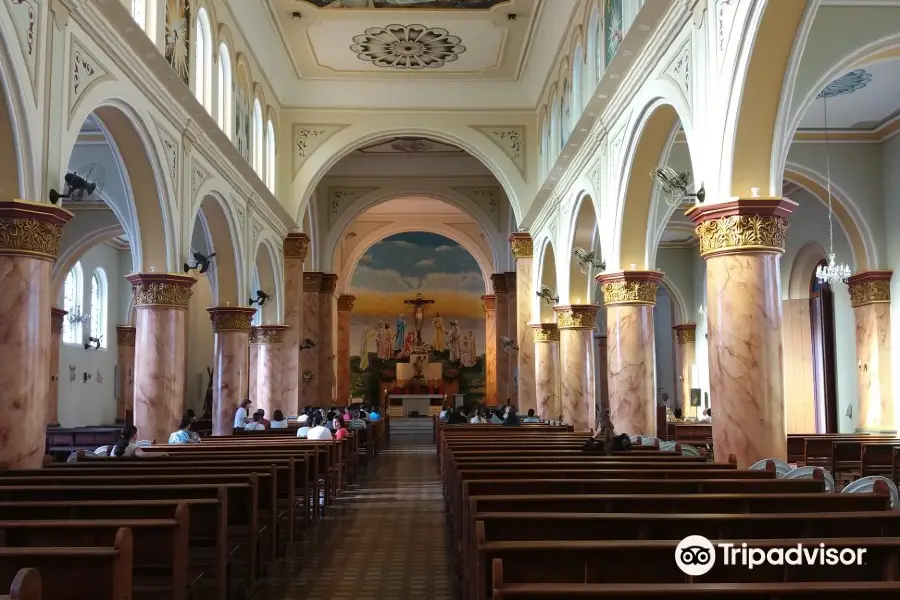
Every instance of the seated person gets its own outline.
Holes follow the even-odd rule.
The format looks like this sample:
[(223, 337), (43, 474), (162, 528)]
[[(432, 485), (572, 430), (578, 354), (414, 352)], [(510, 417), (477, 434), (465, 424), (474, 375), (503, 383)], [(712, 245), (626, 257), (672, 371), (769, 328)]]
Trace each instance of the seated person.
[(191, 425), (191, 421), (187, 414), (184, 414), (179, 423), (178, 430), (170, 434), (168, 441), (168, 444), (189, 444), (200, 443), (200, 438), (198, 434), (190, 430)]
[(245, 426), (244, 429), (246, 431), (265, 431), (266, 429), (265, 425), (262, 422), (263, 417), (258, 411), (253, 414), (252, 421)]
[(334, 421), (335, 431), (334, 439), (339, 440), (344, 439), (350, 435), (349, 429), (344, 421), (342, 416), (338, 416)]
[(233, 428), (236, 430), (244, 428), (248, 421), (249, 417), (249, 409), (251, 402), (249, 399), (244, 399), (241, 403), (234, 416)]
[(507, 405), (506, 410), (505, 417), (503, 421), (503, 425), (510, 426), (519, 426), (520, 422), (517, 415), (517, 409), (511, 405)]
[(368, 417), (371, 422), (376, 422), (380, 420), (381, 416), (379, 412), (377, 407), (373, 407)]
[(137, 434), (137, 430), (134, 425), (128, 424), (122, 430), (120, 434), (120, 438), (111, 451), (110, 456), (115, 457), (129, 457), (144, 456), (145, 454), (139, 446), (135, 442)]
[(288, 422), (285, 418), (281, 410), (275, 410), (274, 412), (273, 419), (269, 425), (270, 429), (277, 429), (288, 428)]
[(528, 409), (527, 417), (522, 420), (525, 423), (539, 423), (541, 422), (540, 418), (536, 417), (534, 409)]
[(494, 410), (490, 419), (488, 423), (495, 424), (503, 424), (503, 412), (499, 410)]
[(261, 417), (261, 421), (260, 421), (266, 429), (270, 429), (270, 422), (269, 420), (265, 418), (265, 410), (261, 408), (260, 408), (255, 412), (258, 413)]
[(348, 426), (351, 431), (361, 430), (365, 430), (367, 428), (367, 424), (365, 420), (360, 417), (358, 409), (351, 412), (352, 417), (350, 421), (349, 420)]
[(298, 417), (298, 421), (301, 425), (306, 423), (308, 419), (311, 408), (310, 406), (306, 406)]
[(469, 421), (470, 423), (475, 424), (483, 424), (488, 422), (483, 416), (480, 409), (476, 408), (472, 414), (472, 416)]
[(444, 421), (448, 418), (450, 411), (449, 407), (445, 406), (444, 406), (439, 414), (439, 420)]
[(446, 423), (451, 424), (464, 424), (468, 422), (465, 414), (465, 410), (463, 406), (459, 406), (455, 411), (451, 412)]
[(333, 434), (323, 423), (322, 417), (319, 415), (314, 415), (312, 422), (312, 427), (310, 427), (305, 437), (310, 440), (333, 440)]
[(683, 412), (681, 408), (677, 408), (673, 410), (673, 416), (676, 421), (680, 421), (683, 420)]
[(311, 428), (310, 425), (312, 422), (311, 418), (305, 422), (298, 428), (297, 433), (297, 438), (307, 438), (308, 433)]

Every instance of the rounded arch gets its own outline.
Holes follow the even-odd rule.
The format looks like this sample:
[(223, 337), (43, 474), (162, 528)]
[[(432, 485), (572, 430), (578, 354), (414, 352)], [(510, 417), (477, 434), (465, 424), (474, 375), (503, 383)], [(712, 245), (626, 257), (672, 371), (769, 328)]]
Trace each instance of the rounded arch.
[(171, 193), (161, 161), (161, 152), (154, 143), (146, 125), (148, 119), (132, 108), (132, 103), (121, 98), (126, 87), (107, 82), (99, 84), (82, 98), (71, 120), (68, 132), (63, 136), (61, 156), (68, 160), (72, 153), (83, 122), (92, 113), (100, 123), (114, 156), (118, 158), (123, 171), (123, 182), (128, 196), (134, 230), (129, 232), (136, 270), (148, 270), (152, 266), (158, 271), (178, 270), (178, 260), (175, 250), (175, 237), (172, 216), (178, 212), (172, 209)]
[(687, 305), (685, 301), (685, 297), (683, 292), (671, 278), (664, 274), (661, 284), (665, 289), (672, 300), (674, 308), (673, 320), (677, 320), (677, 324), (683, 324), (691, 322), (688, 317)]
[[(589, 252), (599, 250), (599, 224), (592, 196), (586, 192), (582, 192), (576, 202), (573, 212), (574, 217), (567, 233), (571, 242), (571, 246), (568, 259), (569, 267), (568, 296), (564, 299), (567, 303), (592, 303), (592, 291), (594, 287), (593, 268), (589, 268), (587, 273), (583, 272), (581, 267), (574, 255), (574, 248), (581, 248)], [(602, 254), (597, 252), (598, 257)]]
[(12, 51), (18, 46), (8, 44), (7, 40), (17, 40), (15, 35), (3, 36), (0, 42), (0, 155), (3, 159), (0, 163), (0, 180), (15, 191), (8, 190), (0, 199), (6, 201), (16, 198), (37, 200), (40, 188), (35, 167), (34, 150), (28, 113), (23, 100), (23, 84), (16, 75), (28, 72), (19, 52)]
[[(554, 294), (559, 295), (558, 286), (558, 281), (556, 269), (556, 257), (552, 241), (548, 236), (539, 250), (538, 259), (537, 264), (540, 272), (536, 274), (539, 284), (538, 289), (546, 285)], [(556, 318), (556, 314), (553, 309), (553, 305), (542, 299), (536, 296), (533, 300), (537, 305), (536, 310), (532, 310), (532, 314), (537, 316), (537, 322), (555, 322)]]
[(399, 223), (394, 223), (387, 227), (381, 228), (364, 236), (351, 251), (347, 259), (341, 267), (335, 270), (338, 274), (338, 283), (341, 294), (349, 294), (353, 275), (361, 258), (374, 244), (392, 235), (414, 231), (430, 233), (444, 236), (459, 244), (474, 258), (480, 269), (484, 280), (485, 291), (493, 289), (490, 278), (493, 272), (492, 266), (489, 258), (478, 246), (476, 242), (459, 230), (440, 223), (412, 227)]
[(826, 252), (819, 243), (814, 241), (809, 241), (797, 252), (790, 270), (788, 289), (788, 299), (801, 299), (810, 297), (810, 280), (819, 264), (826, 259)]
[[(262, 307), (262, 323), (279, 322), (281, 291), (278, 276), (279, 271), (276, 252), (269, 239), (260, 239), (256, 246), (254, 265), (258, 274), (261, 290), (265, 292), (271, 296), (271, 300)], [(256, 298), (256, 290), (250, 289), (250, 296)]]
[(358, 148), (401, 136), (418, 136), (457, 146), (482, 162), (491, 172), (503, 188), (517, 223), (522, 222), (523, 214), (519, 199), (529, 197), (529, 189), (515, 164), (500, 147), (492, 143), (484, 134), (469, 126), (450, 124), (441, 124), (440, 128), (424, 126), (408, 126), (400, 124), (386, 128), (373, 119), (366, 122), (351, 126), (334, 134), (309, 156), (294, 177), (292, 185), (294, 189), (303, 192), (295, 194), (300, 203), (286, 207), (298, 222), (321, 180), (337, 162)]
[(62, 251), (53, 266), (51, 286), (55, 298), (62, 288), (66, 276), (73, 266), (79, 261), (82, 256), (92, 248), (102, 243), (109, 242), (126, 233), (120, 224), (115, 224), (94, 229), (76, 240)]
[(244, 305), (245, 300), (241, 291), (247, 289), (243, 284), (241, 275), (243, 262), (240, 250), (241, 244), (238, 229), (227, 203), (221, 193), (212, 189), (204, 190), (202, 186), (198, 196), (201, 200), (192, 212), (188, 231), (193, 232), (196, 219), (202, 214), (203, 223), (209, 249), (216, 254), (211, 270), (214, 275), (213, 298), (217, 306), (229, 302), (234, 306)]

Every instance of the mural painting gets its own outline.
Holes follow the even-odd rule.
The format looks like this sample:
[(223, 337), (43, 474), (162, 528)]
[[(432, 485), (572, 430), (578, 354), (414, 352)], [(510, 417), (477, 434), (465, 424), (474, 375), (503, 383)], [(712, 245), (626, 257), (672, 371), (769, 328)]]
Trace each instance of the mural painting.
[(419, 9), (489, 9), (496, 5), (504, 3), (509, 0), (305, 0), (320, 8), (380, 8)]
[(604, 13), (604, 34), (605, 64), (609, 65), (617, 53), (625, 34), (623, 19), (623, 0), (607, 0)]
[(350, 293), (356, 298), (351, 321), (351, 388), (353, 396), (374, 403), (380, 402), (385, 390), (390, 394), (466, 394), (466, 401), (483, 401), (485, 380), (484, 360), (485, 338), (484, 314), (481, 298), (485, 291), (483, 275), (474, 258), (459, 244), (441, 235), (419, 232), (394, 235), (374, 244), (361, 258), (351, 278)]
[(190, 61), (190, 33), (191, 11), (188, 0), (167, 0), (165, 17), (166, 23), (165, 58), (173, 69), (181, 78), (186, 85), (190, 85), (190, 71), (189, 67)]

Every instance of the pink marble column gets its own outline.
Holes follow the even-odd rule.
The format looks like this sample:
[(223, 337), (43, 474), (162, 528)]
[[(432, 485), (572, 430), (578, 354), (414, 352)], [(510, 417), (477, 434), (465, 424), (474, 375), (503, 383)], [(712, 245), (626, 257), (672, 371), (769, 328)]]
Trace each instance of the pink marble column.
[(338, 276), (334, 274), (323, 274), (319, 292), (319, 331), (317, 344), (319, 357), (318, 377), (319, 381), (318, 389), (323, 402), (327, 402), (329, 406), (337, 399), (336, 380), (336, 343), (335, 338), (337, 331), (337, 300), (335, 294)]
[(696, 323), (674, 325), (677, 343), (676, 349), (675, 366), (679, 381), (679, 386), (675, 406), (682, 410), (682, 418), (687, 417), (690, 406), (690, 391), (694, 383), (692, 379), (693, 366), (696, 362)]
[(534, 332), (535, 358), (536, 414), (544, 420), (564, 420), (560, 396), (559, 374), (560, 368), (560, 333), (556, 323), (540, 323), (532, 325)]
[(232, 435), (233, 430), (234, 415), (243, 398), (249, 376), (247, 362), (250, 328), (256, 309), (252, 308), (224, 306), (208, 308), (214, 335), (214, 359), (212, 425), (212, 436)]
[(73, 215), (67, 211), (48, 204), (15, 200), (0, 203), (0, 336), (0, 345), (4, 356), (0, 370), (0, 415), (0, 469), (39, 468), (43, 461), (51, 371), (51, 300), (53, 293), (51, 282), (52, 266), (57, 257), (63, 228)]
[(585, 432), (595, 429), (598, 421), (596, 411), (593, 346), (593, 332), (596, 326), (596, 314), (599, 307), (592, 305), (562, 305), (553, 307), (557, 315), (560, 344), (560, 384), (563, 421), (574, 426), (575, 430)]
[[(252, 340), (253, 334), (251, 329), (251, 342), (249, 347), (248, 364), (249, 373), (248, 374), (248, 388), (247, 397), (251, 402), (251, 406), (258, 406), (257, 396), (258, 366), (258, 348), (253, 344)], [(282, 402), (279, 398), (279, 404)]]
[(533, 330), (530, 324), (531, 309), (536, 291), (533, 279), (533, 241), (529, 233), (518, 232), (511, 235), (509, 239), (516, 262), (516, 337), (519, 349), (517, 355), (518, 384), (517, 393), (518, 410), (522, 412), (536, 408), (535, 377), (535, 351)]
[(607, 312), (607, 357), (610, 415), (617, 432), (633, 435), (656, 436), (655, 357), (653, 312), (658, 286), (663, 274), (655, 271), (631, 271), (597, 275)]
[(128, 411), (134, 411), (134, 376), (136, 328), (131, 326), (117, 326), (117, 352), (118, 384), (116, 410), (116, 419), (124, 421)]
[(128, 275), (126, 279), (131, 283), (136, 317), (134, 384), (134, 425), (138, 428), (138, 439), (166, 443), (170, 433), (174, 431), (185, 408), (184, 383), (186, 376), (186, 343), (187, 331), (186, 316), (195, 279), (187, 275), (171, 273), (141, 273)]
[[(505, 334), (518, 348), (517, 328), (518, 324), (517, 317), (518, 313), (517, 306), (517, 278), (515, 272), (506, 272), (507, 300), (507, 309), (506, 313), (507, 319)], [(501, 404), (506, 404), (506, 399), (509, 399), (518, 406), (518, 350), (510, 350), (506, 362), (508, 393), (506, 398), (499, 398)]]
[(713, 411), (712, 426), (716, 461), (725, 461), (734, 455), (739, 468), (745, 468), (762, 459), (786, 459), (782, 327), (782, 300), (780, 290), (780, 257), (783, 252), (788, 225), (787, 218), (797, 204), (783, 198), (742, 198), (724, 203), (698, 205), (685, 213), (697, 224), (701, 255), (706, 261), (707, 333), (709, 350), (710, 398)]
[(348, 403), (352, 395), (351, 389), (350, 350), (350, 340), (351, 320), (355, 297), (351, 295), (343, 295), (338, 298), (337, 304), (338, 314), (337, 366), (336, 384), (338, 404)]
[(306, 259), (310, 240), (309, 235), (293, 232), (287, 235), (283, 243), (284, 261), (284, 324), (289, 328), (285, 331), (282, 352), (282, 409), (286, 415), (298, 415), (300, 411), (300, 386), (301, 376), (299, 347), (303, 338), (303, 281), (304, 263)]
[(890, 282), (892, 270), (863, 272), (853, 276), (847, 280), (856, 324), (856, 342), (858, 369), (858, 407), (859, 425), (857, 431), (868, 433), (897, 433), (895, 414), (892, 397), (891, 346), (890, 298)]
[(320, 335), (320, 302), (319, 297), (324, 273), (318, 272), (308, 272), (303, 274), (303, 328), (301, 338), (301, 342), (308, 339), (312, 341), (314, 346), (300, 351), (300, 401), (301, 405), (324, 406), (328, 404), (328, 400), (320, 395), (320, 383), (324, 378), (320, 371), (320, 365), (319, 361), (321, 340)]
[(502, 344), (505, 336), (514, 341), (514, 336), (510, 337), (508, 332), (509, 310), (509, 299), (506, 273), (492, 274), (492, 279), (496, 301), (496, 326), (495, 330), (496, 358), (496, 405), (505, 405), (507, 399), (511, 397), (510, 358), (513, 354)]
[(494, 406), (498, 405), (497, 390), (497, 354), (496, 311), (496, 295), (485, 295), (481, 297), (485, 315), (485, 394), (484, 401), (487, 406)]
[(51, 334), (49, 351), (50, 353), (50, 380), (48, 396), (46, 421), (48, 426), (59, 426), (58, 415), (58, 409), (60, 357), (60, 352), (61, 338), (65, 321), (65, 317), (69, 312), (58, 308), (51, 308)]
[(276, 410), (284, 410), (281, 405), (282, 395), (282, 360), (283, 340), (287, 327), (282, 325), (263, 325), (252, 328), (250, 336), (251, 348), (256, 356), (257, 372), (254, 395), (257, 399), (255, 406), (264, 409), (267, 417), (271, 418)]

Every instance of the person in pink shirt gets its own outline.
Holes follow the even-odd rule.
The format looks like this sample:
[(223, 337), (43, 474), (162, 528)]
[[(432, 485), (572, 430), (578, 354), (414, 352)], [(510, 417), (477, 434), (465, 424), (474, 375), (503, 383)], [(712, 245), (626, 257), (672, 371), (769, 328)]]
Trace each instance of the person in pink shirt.
[(333, 424), (335, 432), (335, 439), (340, 440), (344, 439), (349, 436), (349, 430), (346, 428), (344, 419), (340, 416), (338, 416), (334, 419)]

